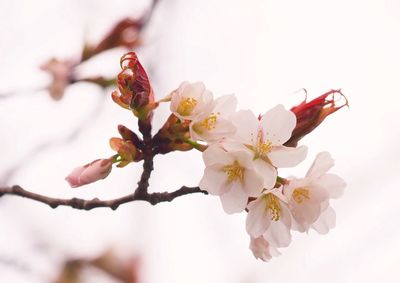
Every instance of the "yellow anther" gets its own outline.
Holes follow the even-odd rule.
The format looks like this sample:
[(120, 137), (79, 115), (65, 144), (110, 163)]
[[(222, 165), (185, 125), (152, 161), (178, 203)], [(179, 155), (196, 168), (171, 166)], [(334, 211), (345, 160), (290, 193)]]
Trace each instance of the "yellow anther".
[(264, 198), (266, 202), (266, 208), (270, 211), (271, 215), (271, 220), (276, 221), (277, 221), (280, 219), (280, 215), (281, 209), (280, 203), (277, 197), (271, 193), (268, 193)]
[(294, 201), (300, 204), (301, 203), (306, 199), (310, 199), (310, 196), (309, 189), (305, 188), (297, 188), (293, 191), (292, 195), (292, 199), (293, 197)]
[(213, 113), (201, 122), (201, 126), (208, 130), (214, 129), (216, 127), (217, 119), (217, 115)]
[(272, 143), (268, 140), (264, 142), (259, 142), (257, 145), (257, 150), (259, 154), (259, 155), (263, 156), (270, 152), (272, 148)]
[(266, 157), (267, 153), (268, 153), (272, 150), (272, 146), (273, 146), (271, 141), (267, 139), (268, 140), (264, 140), (263, 134), (262, 130), (259, 130), (257, 134), (257, 138), (255, 146), (252, 146), (252, 148), (255, 153), (255, 159), (262, 157), (260, 158)]
[(241, 167), (238, 161), (235, 160), (232, 164), (224, 166), (222, 169), (222, 171), (226, 173), (228, 178), (228, 181), (231, 182), (239, 180), (241, 182), (243, 182), (244, 178), (244, 172), (245, 168)]
[(182, 98), (178, 106), (177, 111), (180, 115), (184, 116), (188, 116), (192, 114), (193, 111), (197, 104), (197, 100), (193, 98)]

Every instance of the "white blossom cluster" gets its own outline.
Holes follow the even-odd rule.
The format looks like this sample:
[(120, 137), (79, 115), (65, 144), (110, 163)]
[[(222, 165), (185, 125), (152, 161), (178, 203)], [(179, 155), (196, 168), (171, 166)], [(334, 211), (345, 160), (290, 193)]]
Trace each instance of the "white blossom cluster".
[(329, 203), (330, 199), (341, 197), (346, 183), (338, 176), (327, 172), (335, 163), (328, 152), (319, 153), (304, 178), (285, 178), (278, 177), (278, 168), (294, 167), (306, 158), (307, 150), (306, 146), (290, 147), (283, 146), (289, 140), (296, 125), (296, 115), (279, 104), (258, 117), (250, 110), (236, 110), (237, 101), (234, 95), (228, 95), (213, 99), (213, 95), (201, 82), (193, 83), (184, 82), (171, 95), (171, 111), (183, 121), (190, 122), (190, 135), (193, 141), (207, 142), (208, 147), (203, 153), (205, 168), (199, 187), (212, 195), (219, 196), (225, 212), (229, 214), (247, 211), (246, 229), (251, 239), (250, 248), (256, 258), (266, 261), (279, 254), (278, 248), (287, 247), (291, 241), (291, 231), (307, 232), (311, 228), (323, 234), (335, 226), (335, 213)]

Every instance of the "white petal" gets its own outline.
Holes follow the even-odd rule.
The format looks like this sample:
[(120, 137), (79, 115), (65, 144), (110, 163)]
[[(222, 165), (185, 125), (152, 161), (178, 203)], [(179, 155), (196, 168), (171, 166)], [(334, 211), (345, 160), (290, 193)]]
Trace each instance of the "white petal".
[(281, 146), (277, 147), (273, 147), (272, 151), (267, 154), (268, 158), (270, 159), (272, 163), (275, 167), (282, 168), (293, 167), (297, 165), (305, 159), (307, 154), (307, 147), (305, 146), (301, 146), (296, 148)]
[(256, 142), (258, 130), (259, 122), (253, 112), (249, 110), (242, 110), (232, 115), (232, 122), (236, 128), (236, 141), (246, 144), (253, 144)]
[(274, 187), (276, 183), (277, 173), (276, 169), (273, 166), (259, 158), (253, 161), (255, 170), (263, 178), (264, 188), (269, 189)]
[(243, 211), (246, 207), (248, 199), (248, 198), (247, 194), (243, 191), (240, 185), (240, 182), (233, 182), (231, 188), (224, 194), (220, 196), (221, 201), (224, 211), (229, 214), (236, 213)]
[(334, 228), (336, 224), (336, 214), (332, 207), (329, 206), (320, 216), (318, 220), (311, 227), (321, 234), (325, 234), (329, 232), (329, 230)]
[(206, 166), (210, 166), (216, 164), (230, 164), (234, 162), (234, 157), (233, 157), (222, 148), (219, 146), (215, 144), (208, 147), (203, 153), (203, 159)]
[(204, 174), (199, 184), (200, 189), (204, 190), (208, 192), (213, 195), (221, 195), (225, 193), (226, 191), (226, 186), (224, 186), (225, 182), (226, 182), (227, 178), (226, 174), (220, 170), (219, 171), (219, 167), (215, 166), (206, 167), (204, 171)]
[(239, 150), (234, 150), (230, 151), (230, 152), (239, 163), (241, 166), (247, 169), (252, 170), (254, 169), (252, 158), (253, 155), (252, 155), (251, 151), (242, 148)]
[(270, 246), (268, 242), (262, 237), (255, 238), (257, 239), (251, 238), (249, 249), (250, 248), (255, 258), (260, 259), (264, 261), (268, 261), (273, 257), (271, 256), (275, 256), (279, 255), (279, 251), (278, 250)]
[(256, 238), (262, 235), (266, 231), (269, 226), (271, 222), (269, 215), (266, 212), (266, 205), (265, 201), (261, 198), (251, 202), (248, 206), (249, 211), (246, 220), (246, 228), (247, 232), (251, 237)]
[(328, 203), (329, 196), (327, 192), (324, 187), (318, 186), (313, 185), (313, 186), (308, 187), (309, 193), (309, 199), (303, 199), (302, 203), (297, 203), (295, 200), (291, 199), (290, 203), (290, 207), (293, 217), (300, 226), (307, 231), (314, 222), (318, 219)]
[(331, 198), (338, 198), (342, 196), (343, 195), (346, 184), (343, 179), (338, 176), (334, 174), (324, 174), (318, 179), (321, 183), (327, 190)]
[(263, 189), (263, 178), (262, 178), (254, 171), (250, 170), (246, 170), (244, 174), (244, 181), (243, 188), (249, 197), (256, 197), (260, 196), (261, 192)]
[(226, 116), (231, 114), (236, 110), (237, 104), (237, 100), (235, 96), (236, 95), (223, 95), (225, 96), (218, 97), (214, 102), (214, 107), (213, 112), (215, 113), (219, 113), (223, 116)]
[(326, 173), (330, 168), (334, 166), (334, 161), (331, 156), (330, 153), (325, 151), (318, 154), (306, 175), (308, 177), (318, 178), (319, 177)]
[(281, 145), (285, 143), (292, 136), (292, 132), (296, 125), (296, 117), (294, 113), (285, 109), (283, 105), (280, 104), (266, 112), (262, 117), (260, 122), (262, 128), (264, 132), (264, 137), (270, 141), (271, 141), (273, 145)]
[(271, 246), (278, 247), (286, 247), (290, 244), (291, 240), (291, 235), (290, 231), (291, 223), (291, 217), (289, 209), (281, 203), (281, 207), (280, 218), (278, 221), (272, 221), (268, 229), (262, 236), (269, 242)]
[(183, 95), (186, 97), (193, 97), (199, 99), (201, 95), (206, 89), (206, 88), (203, 82), (196, 82), (194, 83), (190, 83), (184, 84), (182, 88), (183, 92)]

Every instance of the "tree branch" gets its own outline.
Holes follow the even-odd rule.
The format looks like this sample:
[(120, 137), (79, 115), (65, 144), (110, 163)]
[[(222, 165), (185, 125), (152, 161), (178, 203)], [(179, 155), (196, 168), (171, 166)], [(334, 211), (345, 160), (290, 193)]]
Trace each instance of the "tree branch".
[(200, 193), (207, 194), (207, 192), (202, 190), (198, 187), (191, 187), (183, 186), (178, 190), (171, 192), (160, 192), (140, 194), (134, 193), (119, 198), (108, 200), (101, 200), (97, 198), (90, 200), (81, 199), (77, 198), (65, 199), (53, 198), (28, 191), (17, 185), (10, 187), (0, 187), (0, 197), (7, 195), (13, 195), (37, 201), (48, 205), (52, 208), (56, 208), (59, 206), (66, 206), (77, 209), (84, 210), (89, 210), (101, 207), (107, 207), (116, 210), (120, 205), (139, 200), (148, 202), (153, 205), (163, 202), (170, 202), (176, 198), (182, 196), (195, 193)]

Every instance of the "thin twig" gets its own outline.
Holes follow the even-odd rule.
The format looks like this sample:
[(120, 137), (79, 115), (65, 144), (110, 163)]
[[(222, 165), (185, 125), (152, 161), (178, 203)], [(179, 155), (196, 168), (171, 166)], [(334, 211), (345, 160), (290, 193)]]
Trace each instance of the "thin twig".
[(207, 194), (207, 192), (203, 191), (198, 187), (191, 187), (183, 186), (178, 190), (171, 192), (164, 192), (146, 193), (145, 195), (141, 195), (133, 193), (119, 198), (108, 200), (102, 200), (95, 198), (91, 200), (79, 199), (80, 198), (63, 199), (55, 198), (42, 195), (28, 191), (17, 185), (10, 187), (0, 187), (0, 197), (8, 194), (22, 197), (40, 202), (48, 205), (52, 208), (56, 208), (59, 206), (66, 206), (77, 209), (84, 210), (89, 210), (101, 207), (107, 207), (116, 210), (120, 205), (139, 200), (148, 202), (153, 205), (155, 205), (161, 202), (170, 202), (176, 198), (185, 195), (196, 193), (200, 193)]

